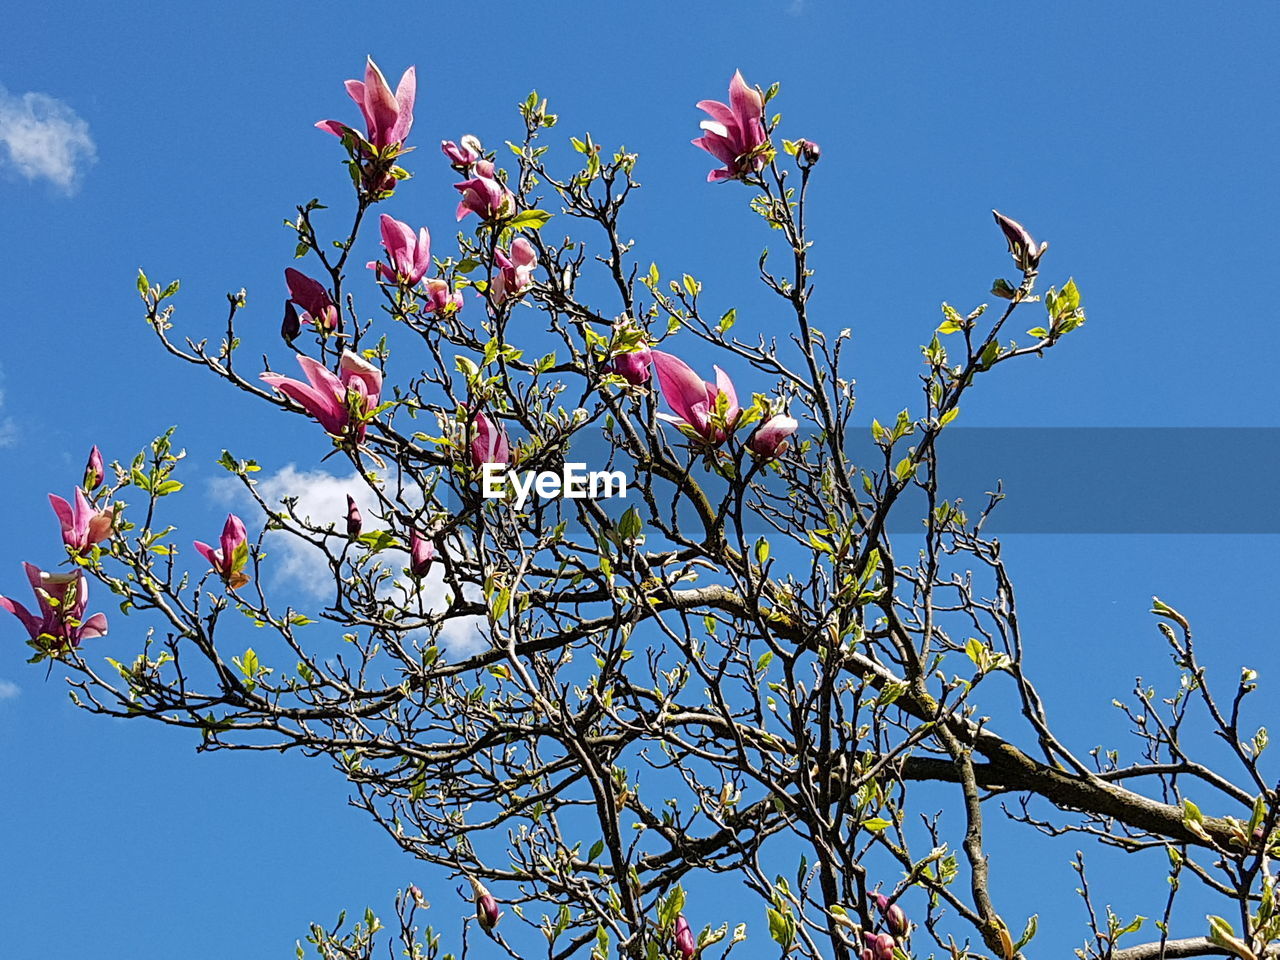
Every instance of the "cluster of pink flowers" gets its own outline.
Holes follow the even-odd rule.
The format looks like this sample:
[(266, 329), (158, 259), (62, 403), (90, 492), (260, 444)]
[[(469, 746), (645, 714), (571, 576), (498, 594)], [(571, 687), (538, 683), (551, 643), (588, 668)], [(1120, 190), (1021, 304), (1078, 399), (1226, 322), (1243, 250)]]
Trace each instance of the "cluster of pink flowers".
[[(15, 600), (0, 595), (0, 607), (13, 614), (27, 631), (30, 643), (41, 653), (54, 656), (79, 646), (82, 640), (101, 637), (107, 633), (107, 619), (101, 612), (85, 617), (88, 600), (88, 584), (82, 570), (77, 568), (67, 573), (47, 572), (30, 563), (24, 563), (23, 567), (35, 598), (36, 608), (34, 612)], [(100, 451), (95, 445), (89, 454), (84, 473), (84, 488), (77, 487), (71, 503), (51, 493), (49, 499), (60, 525), (63, 542), (69, 553), (79, 557), (111, 536), (115, 526), (116, 510), (110, 506), (98, 510), (89, 500), (83, 488), (94, 491), (104, 480), (104, 465)]]

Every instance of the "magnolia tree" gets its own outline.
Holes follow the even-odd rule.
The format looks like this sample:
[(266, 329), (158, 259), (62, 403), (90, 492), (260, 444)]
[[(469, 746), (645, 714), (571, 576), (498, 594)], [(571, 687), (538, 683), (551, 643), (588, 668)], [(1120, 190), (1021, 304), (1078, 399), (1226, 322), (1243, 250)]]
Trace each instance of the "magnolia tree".
[[(1242, 710), (1255, 675), (1215, 687), (1180, 613), (1157, 600), (1153, 613), (1177, 669), (1164, 694), (1140, 682), (1127, 709), (1139, 742), (1135, 759), (1063, 742), (1027, 673), (1012, 578), (985, 524), (999, 496), (970, 514), (940, 484), (939, 443), (968, 392), (1004, 364), (1042, 356), (1085, 320), (1074, 283), (1036, 294), (1045, 247), (1010, 217), (994, 215), (1017, 270), (990, 290), (1002, 309), (951, 309), (924, 348), (920, 405), (887, 426), (873, 422), (861, 457), (846, 332), (825, 330), (814, 306), (807, 211), (822, 152), (808, 139), (783, 140), (766, 91), (733, 76), (726, 103), (706, 100), (699, 146), (719, 164), (707, 177), (741, 193), (786, 252), (759, 260), (759, 279), (775, 299), (786, 335), (738, 339), (729, 314), (708, 316), (697, 280), (636, 261), (621, 222), (638, 158), (572, 137), (578, 169), (553, 170), (543, 140), (557, 118), (535, 94), (519, 107), (524, 132), (495, 154), (471, 135), (443, 143), (443, 160), (456, 171), (458, 238), (444, 249), (395, 202), (414, 122), (415, 71), (407, 70), (394, 93), (371, 60), (362, 81), (346, 81), (364, 127), (323, 121), (351, 171), (350, 228), (325, 236), (314, 200), (294, 218), (299, 268), (285, 268), (284, 346), (267, 370), (238, 349), (243, 293), (232, 295), (222, 343), (174, 335), (176, 284), (138, 283), (148, 322), (167, 351), (256, 399), (284, 430), (290, 419), (355, 470), (346, 512), (321, 518), (261, 492), (255, 461), (222, 455), (255, 511), (227, 518), (215, 546), (167, 523), (183, 456), (166, 434), (135, 458), (107, 464), (96, 448), (71, 501), (51, 495), (66, 554), (49, 544), (26, 569), (35, 603), (0, 598), (28, 633), (35, 661), (56, 660), (85, 710), (190, 729), (203, 749), (293, 749), (329, 760), (351, 785), (353, 800), (436, 879), (397, 894), (392, 919), (312, 926), (307, 939), (321, 957), (713, 958), (727, 955), (879, 960), (933, 955), (1013, 958), (1033, 952), (1036, 922), (998, 902), (985, 845), (990, 828), (1073, 836), (1085, 849), (1145, 855), (1149, 924), (1120, 918), (1094, 900), (1079, 856), (1085, 957), (1137, 960), (1207, 954), (1271, 955), (1280, 932), (1271, 855), (1280, 839), (1280, 803)], [(306, 546), (325, 568), (326, 602), (305, 610), (271, 595), (267, 548), (285, 538)], [(1174, 901), (1193, 884), (1219, 903), (1208, 923), (1180, 930)], [(350, 258), (376, 211), (385, 257), (366, 266)], [(1215, 733), (1227, 747), (1207, 755), (1191, 731)], [(127, 618), (93, 612), (89, 585)]]

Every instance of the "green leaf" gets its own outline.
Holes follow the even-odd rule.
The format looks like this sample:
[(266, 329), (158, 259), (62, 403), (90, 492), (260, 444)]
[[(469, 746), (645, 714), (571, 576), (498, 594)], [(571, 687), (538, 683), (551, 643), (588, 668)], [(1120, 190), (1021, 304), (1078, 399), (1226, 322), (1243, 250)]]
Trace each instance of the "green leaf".
[(638, 510), (634, 507), (629, 507), (619, 520), (618, 531), (623, 540), (635, 540), (642, 532), (644, 524)]
[(514, 217), (508, 225), (513, 229), (527, 229), (536, 230), (540, 229), (554, 216), (546, 211), (534, 209), (523, 211)]
[(755, 547), (755, 555), (758, 563), (762, 565), (767, 561), (770, 553), (770, 546), (767, 540), (762, 537), (757, 540)]

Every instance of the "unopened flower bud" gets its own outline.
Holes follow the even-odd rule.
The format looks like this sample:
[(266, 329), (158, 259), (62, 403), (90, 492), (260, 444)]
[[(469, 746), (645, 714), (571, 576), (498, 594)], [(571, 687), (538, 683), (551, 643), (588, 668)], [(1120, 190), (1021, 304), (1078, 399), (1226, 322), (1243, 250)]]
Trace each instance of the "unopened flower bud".
[(87, 491), (91, 491), (97, 488), (103, 481), (105, 474), (103, 459), (98, 447), (94, 445), (90, 452), (85, 468), (82, 487)]
[(410, 543), (410, 557), (409, 572), (414, 578), (421, 579), (427, 575), (435, 555), (435, 548), (431, 541), (420, 535), (418, 531), (411, 531)]
[(620, 376), (630, 384), (636, 386), (646, 384), (650, 378), (650, 368), (652, 360), (651, 352), (647, 346), (635, 351), (615, 353), (610, 362), (609, 372)]
[(410, 885), (407, 891), (406, 891), (413, 901), (416, 906), (422, 909), (427, 909), (429, 905), (424, 896), (420, 888), (415, 885)]
[(797, 144), (799, 157), (805, 162), (811, 165), (817, 162), (821, 156), (821, 148), (816, 142), (806, 139), (800, 139)]
[(777, 414), (762, 423), (747, 441), (747, 446), (755, 456), (763, 460), (773, 460), (785, 452), (789, 444), (788, 438), (798, 429), (798, 420), (784, 414)]
[(1042, 243), (1037, 247), (1029, 232), (1018, 222), (993, 209), (992, 214), (1004, 235), (1008, 245), (1010, 254), (1019, 269), (1025, 273), (1037, 269), (1040, 259), (1048, 247), (1048, 243)]
[(358, 538), (362, 530), (362, 516), (354, 499), (351, 495), (347, 495), (346, 531), (349, 538), (353, 539)]
[(290, 344), (301, 334), (301, 321), (297, 310), (292, 301), (285, 301), (285, 311), (281, 327), (281, 335), (286, 344)]
[(696, 940), (690, 927), (684, 916), (680, 914), (675, 921), (675, 943), (676, 951), (683, 960), (693, 960), (697, 952)]
[(909, 929), (909, 922), (903, 909), (896, 903), (890, 903), (888, 898), (882, 894), (876, 894), (877, 903), (888, 929), (893, 936), (900, 938), (905, 936)]
[(487, 932), (492, 931), (496, 926), (502, 914), (497, 901), (481, 882), (473, 878), (468, 878), (472, 887), (477, 919), (483, 929)]

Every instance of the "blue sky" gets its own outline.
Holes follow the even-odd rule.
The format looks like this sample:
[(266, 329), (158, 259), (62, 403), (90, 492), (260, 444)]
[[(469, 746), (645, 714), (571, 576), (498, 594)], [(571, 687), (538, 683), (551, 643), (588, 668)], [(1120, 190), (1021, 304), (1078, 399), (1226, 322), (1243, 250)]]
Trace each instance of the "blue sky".
[[(132, 278), (141, 264), (153, 278), (182, 278), (178, 331), (217, 337), (228, 289), (249, 288), (245, 325), (274, 337), (292, 245), (280, 222), (298, 201), (346, 196), (336, 142), (310, 126), (323, 117), (354, 118), (341, 86), (371, 52), (390, 74), (418, 64), (415, 176), (388, 209), (448, 242), (456, 198), (435, 144), (471, 131), (494, 145), (517, 131), (514, 104), (535, 86), (562, 118), (556, 136), (582, 133), (639, 151), (643, 184), (629, 221), (639, 257), (693, 275), (749, 329), (772, 319), (750, 284), (766, 230), (746, 209), (742, 188), (704, 184), (709, 159), (687, 143), (697, 132), (696, 99), (721, 97), (735, 67), (757, 84), (781, 81), (785, 131), (823, 144), (813, 218), (819, 325), (854, 328), (861, 411), (883, 419), (917, 398), (918, 348), (938, 321), (940, 300), (972, 308), (1009, 263), (988, 211), (996, 205), (1051, 243), (1044, 280), (1078, 279), (1091, 321), (1044, 361), (1018, 364), (966, 402), (966, 422), (993, 426), (1280, 426), (1273, 386), (1277, 123), (1273, 84), (1280, 11), (1274, 4), (1102, 4), (873, 5), (816, 0), (714, 4), (489, 3), (466, 11), (425, 2), (374, 13), (335, 3), (106, 6), (53, 1), (7, 19), (0, 47), (0, 250), (7, 297), (0, 371), (0, 464), (8, 533), (0, 544), (0, 593), (22, 593), (20, 561), (56, 558), (56, 529), (44, 496), (71, 491), (91, 443), (120, 459), (175, 422), (190, 453), (183, 538), (215, 536), (227, 506), (210, 493), (222, 447), (259, 458), (268, 472), (315, 467), (316, 439), (164, 357), (140, 319)], [(0, 623), (0, 914), (12, 958), (83, 954), (100, 960), (292, 956), (292, 940), (344, 907), (383, 906), (417, 871), (373, 825), (345, 806), (345, 784), (322, 764), (272, 755), (195, 756), (191, 740), (176, 732), (86, 716), (68, 705), (58, 672), (28, 666), (16, 623)], [(1246, 661), (1269, 682), (1279, 659), (1262, 610), (1275, 603), (1276, 538), (1266, 536), (1020, 536), (1009, 541), (1034, 666), (1050, 708), (1080, 748), (1122, 740), (1109, 701), (1167, 663), (1146, 609), (1156, 592), (1191, 616), (1226, 677)], [(997, 840), (995, 891), (1041, 918), (1042, 951), (1072, 948), (1083, 934), (1064, 842), (1033, 856)], [(1214, 495), (1215, 464), (1187, 467), (1187, 503)], [(1138, 901), (1117, 880), (1107, 891), (1121, 913), (1155, 911), (1159, 887)], [(1097, 465), (1097, 497), (1124, 496), (1107, 487), (1107, 464)], [(113, 639), (139, 627), (116, 616)]]

